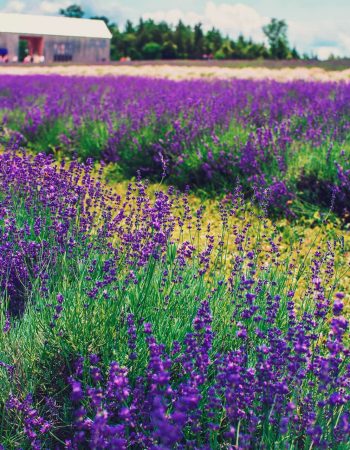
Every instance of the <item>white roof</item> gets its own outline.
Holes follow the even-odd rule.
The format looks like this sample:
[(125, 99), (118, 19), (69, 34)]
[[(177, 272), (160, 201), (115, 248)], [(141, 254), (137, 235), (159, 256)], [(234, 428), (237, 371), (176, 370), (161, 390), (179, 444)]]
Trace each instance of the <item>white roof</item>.
[(104, 21), (93, 19), (85, 19), (71, 18), (60, 16), (47, 16), (20, 14), (10, 14), (0, 13), (0, 33), (12, 33), (28, 35), (42, 35), (61, 36), (78, 37), (101, 38), (111, 39), (111, 34)]

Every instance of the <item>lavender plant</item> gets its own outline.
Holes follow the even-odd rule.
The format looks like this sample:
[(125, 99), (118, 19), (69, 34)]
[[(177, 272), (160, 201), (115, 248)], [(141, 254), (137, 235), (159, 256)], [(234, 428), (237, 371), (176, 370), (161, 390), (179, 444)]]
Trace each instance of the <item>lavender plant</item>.
[(33, 156), (22, 149), (18, 140), (13, 138), (0, 157), (0, 248), (1, 262), (0, 345), (1, 409), (0, 442), (4, 448), (138, 449), (208, 448), (349, 448), (350, 416), (348, 307), (345, 294), (338, 288), (346, 269), (338, 257), (336, 240), (311, 248), (309, 257), (300, 258), (302, 241), (291, 242), (297, 252), (283, 251), (283, 239), (262, 212), (256, 212), (245, 200), (240, 186), (217, 205), (221, 220), (219, 229), (203, 222), (203, 209), (192, 210), (187, 191), (182, 194), (174, 188), (160, 188), (151, 196), (147, 184), (139, 179), (128, 186), (125, 195), (120, 195), (103, 182), (103, 167), (96, 172), (91, 160), (60, 163), (42, 153)]
[[(246, 194), (253, 195), (255, 187), (271, 191), (270, 210), (292, 216), (300, 202), (307, 202), (329, 208), (333, 192), (342, 186), (336, 162), (346, 171), (350, 168), (341, 155), (342, 151), (349, 157), (349, 105), (350, 89), (348, 83), (287, 82), (237, 80), (231, 81), (175, 81), (124, 77), (97, 78), (89, 77), (34, 76), (26, 78), (26, 83), (19, 77), (1, 77), (0, 110), (4, 127), (21, 132), (32, 149), (58, 154), (77, 155), (83, 160), (90, 158), (114, 163), (114, 175), (129, 179), (139, 171), (149, 178), (165, 177), (170, 183), (184, 188), (187, 184), (209, 191), (232, 190), (239, 180)], [(335, 196), (335, 211), (345, 218), (349, 195)]]

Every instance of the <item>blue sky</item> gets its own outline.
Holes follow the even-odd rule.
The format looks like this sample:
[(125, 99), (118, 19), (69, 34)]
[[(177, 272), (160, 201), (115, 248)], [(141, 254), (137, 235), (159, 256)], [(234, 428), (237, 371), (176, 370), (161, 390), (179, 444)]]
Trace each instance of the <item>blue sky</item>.
[(283, 18), (288, 22), (290, 42), (302, 52), (314, 52), (324, 59), (331, 53), (341, 56), (350, 56), (350, 0), (336, 0), (330, 1), (318, 0), (216, 0), (100, 0), (0, 0), (0, 12), (38, 13), (43, 14), (56, 14), (60, 7), (65, 7), (73, 3), (77, 3), (81, 5), (88, 15), (95, 14), (106, 15), (122, 26), (126, 19), (138, 20), (139, 16), (176, 23), (180, 18), (186, 23), (193, 24), (200, 21), (206, 29), (215, 26), (235, 38), (240, 32), (257, 40), (264, 40), (261, 28), (272, 17)]

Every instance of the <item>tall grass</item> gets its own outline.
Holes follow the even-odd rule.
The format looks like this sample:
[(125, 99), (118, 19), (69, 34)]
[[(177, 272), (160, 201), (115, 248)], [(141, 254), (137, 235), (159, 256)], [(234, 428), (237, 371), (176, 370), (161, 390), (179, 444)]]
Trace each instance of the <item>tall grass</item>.
[(146, 184), (138, 180), (120, 195), (102, 182), (102, 170), (94, 174), (92, 163), (57, 163), (47, 155), (31, 156), (25, 152), (9, 149), (0, 156), (0, 280), (2, 288), (0, 310), (1, 443), (6, 448), (284, 448), (349, 448), (349, 360), (347, 306), (339, 286), (346, 273), (335, 239), (305, 251), (303, 241), (284, 242), (278, 230), (266, 217), (264, 199), (260, 211), (245, 201), (239, 187), (216, 206), (220, 224), (205, 224), (202, 207), (193, 211), (188, 193), (182, 194), (173, 188), (161, 189), (150, 195)]

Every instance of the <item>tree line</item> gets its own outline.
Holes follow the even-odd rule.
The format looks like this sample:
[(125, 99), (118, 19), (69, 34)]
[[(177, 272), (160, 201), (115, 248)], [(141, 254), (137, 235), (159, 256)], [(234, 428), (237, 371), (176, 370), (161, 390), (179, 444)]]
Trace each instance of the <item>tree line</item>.
[[(104, 16), (94, 16), (90, 19), (100, 19), (105, 22), (112, 34), (111, 45), (111, 60), (118, 60), (125, 57), (134, 60), (185, 59), (300, 59), (301, 57), (296, 49), (290, 46), (287, 34), (288, 28), (285, 21), (272, 18), (270, 23), (263, 27), (263, 31), (267, 39), (268, 45), (254, 41), (241, 35), (235, 40), (214, 28), (204, 31), (201, 23), (192, 26), (184, 24), (181, 20), (174, 27), (163, 21), (157, 23), (151, 19), (145, 20), (141, 18), (137, 24), (127, 21), (123, 30)], [(59, 13), (67, 17), (81, 18), (85, 16), (83, 9), (78, 5), (74, 4), (65, 9), (60, 9)], [(302, 55), (305, 60), (308, 55)]]

